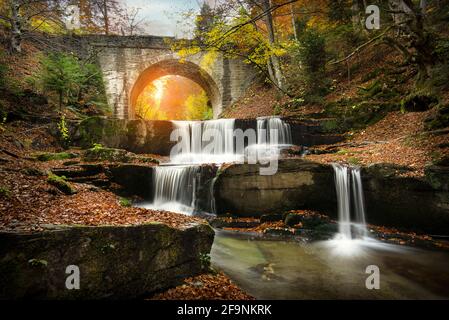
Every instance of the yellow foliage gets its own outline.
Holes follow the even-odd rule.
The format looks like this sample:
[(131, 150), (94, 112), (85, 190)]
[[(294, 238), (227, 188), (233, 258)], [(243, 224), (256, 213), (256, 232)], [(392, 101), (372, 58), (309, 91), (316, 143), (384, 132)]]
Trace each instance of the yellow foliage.
[(185, 118), (188, 120), (206, 120), (212, 118), (212, 110), (208, 103), (209, 99), (204, 91), (199, 94), (195, 95), (190, 95), (186, 100), (184, 104), (185, 108)]

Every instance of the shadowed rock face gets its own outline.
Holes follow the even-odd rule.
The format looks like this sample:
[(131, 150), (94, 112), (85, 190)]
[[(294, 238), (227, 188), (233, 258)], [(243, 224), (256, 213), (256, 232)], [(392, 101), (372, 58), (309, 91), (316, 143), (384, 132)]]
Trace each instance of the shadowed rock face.
[[(172, 147), (177, 143), (170, 140), (170, 134), (176, 129), (171, 121), (159, 120), (128, 120), (109, 118), (96, 116), (88, 118), (71, 128), (71, 135), (74, 144), (85, 148), (90, 148), (94, 143), (98, 143), (110, 148), (121, 148), (136, 153), (150, 153), (168, 156)], [(343, 140), (342, 136), (326, 134), (319, 124), (311, 124), (306, 122), (290, 121), (286, 121), (292, 126), (292, 134), (293, 144), (300, 146), (311, 146), (323, 144), (330, 144)], [(247, 130), (251, 129), (256, 131), (257, 127), (257, 119), (235, 119), (235, 129)]]
[[(229, 213), (239, 216), (259, 216), (269, 213), (282, 213), (287, 210), (300, 209), (319, 210), (336, 218), (337, 212), (337, 201), (334, 183), (334, 174), (331, 166), (311, 162), (300, 159), (285, 159), (279, 161), (279, 170), (274, 176), (263, 176), (259, 174), (259, 165), (239, 164), (234, 164), (221, 170), (215, 183), (216, 210), (219, 215)], [(428, 233), (448, 234), (449, 226), (449, 194), (446, 184), (437, 183), (421, 178), (415, 178), (400, 176), (401, 171), (386, 164), (378, 164), (363, 169), (362, 175), (368, 223), (390, 226)]]
[[(179, 284), (185, 278), (199, 273), (201, 269), (200, 255), (210, 253), (214, 232), (207, 224), (194, 224), (183, 230), (171, 228), (163, 224), (146, 224), (137, 226), (56, 227), (39, 233), (23, 234), (0, 232), (0, 240), (2, 244), (0, 248), (0, 299), (32, 298), (37, 299), (74, 299), (133, 298)], [(77, 265), (80, 271), (80, 290), (68, 290), (65, 285), (66, 279), (69, 275), (65, 273), (68, 265)]]
[(333, 180), (333, 172), (331, 167), (312, 162), (295, 159), (279, 160), (279, 167), (277, 173), (271, 176), (259, 175), (259, 164), (235, 164), (228, 167), (220, 173), (215, 183), (215, 193), (218, 214), (228, 213), (245, 216), (256, 216), (268, 213), (282, 212), (286, 210), (302, 208), (313, 208), (317, 210), (332, 210), (336, 205), (336, 198)]

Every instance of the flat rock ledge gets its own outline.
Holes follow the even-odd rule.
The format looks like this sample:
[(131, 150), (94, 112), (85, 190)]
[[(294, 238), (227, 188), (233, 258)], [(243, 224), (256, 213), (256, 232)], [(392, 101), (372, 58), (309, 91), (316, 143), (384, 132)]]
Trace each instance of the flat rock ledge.
[[(0, 232), (0, 299), (94, 299), (135, 298), (180, 284), (184, 278), (201, 273), (203, 257), (210, 253), (215, 231), (207, 224), (191, 224), (182, 229), (176, 229), (160, 223), (150, 223), (141, 225), (127, 226), (47, 226), (45, 231), (34, 233)], [(72, 278), (66, 280), (75, 273), (66, 267), (75, 265), (79, 268), (80, 289), (67, 289), (66, 282), (73, 283)]]

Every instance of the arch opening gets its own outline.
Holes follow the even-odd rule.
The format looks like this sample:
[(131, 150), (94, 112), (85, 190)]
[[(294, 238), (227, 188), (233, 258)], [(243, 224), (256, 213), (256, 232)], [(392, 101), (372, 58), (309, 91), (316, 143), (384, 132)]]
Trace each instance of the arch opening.
[[(182, 62), (176, 59), (168, 59), (156, 63), (147, 68), (140, 74), (131, 90), (129, 102), (129, 112), (132, 118), (137, 118), (173, 120), (198, 120), (216, 117), (221, 111), (221, 102), (219, 90), (213, 79), (203, 70), (197, 65), (191, 62), (185, 61)], [(163, 99), (165, 94), (170, 94), (170, 90), (183, 96), (190, 99), (180, 104), (178, 110), (174, 107), (163, 105), (157, 106), (157, 99), (162, 105), (171, 99)], [(148, 103), (152, 103), (156, 113), (148, 110)], [(179, 85), (185, 89), (190, 89), (190, 92), (179, 92)], [(146, 108), (147, 112), (146, 116), (142, 117), (142, 113)], [(186, 111), (190, 108), (190, 112)]]

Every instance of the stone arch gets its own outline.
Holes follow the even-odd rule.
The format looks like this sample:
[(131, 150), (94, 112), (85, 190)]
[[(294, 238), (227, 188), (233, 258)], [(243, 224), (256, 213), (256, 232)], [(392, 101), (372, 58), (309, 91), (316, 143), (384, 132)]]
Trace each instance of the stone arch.
[(135, 106), (139, 95), (148, 84), (161, 77), (168, 75), (176, 75), (185, 77), (193, 81), (203, 88), (210, 99), (214, 115), (220, 114), (222, 107), (222, 101), (220, 91), (218, 86), (212, 77), (202, 68), (194, 62), (182, 60), (169, 56), (165, 56), (165, 59), (162, 59), (155, 61), (141, 71), (134, 83), (130, 92), (128, 107), (128, 115), (131, 119), (135, 117)]

